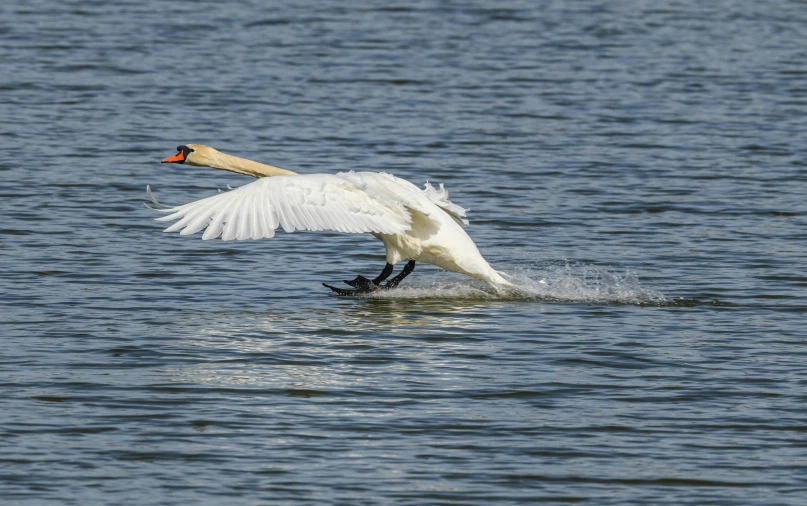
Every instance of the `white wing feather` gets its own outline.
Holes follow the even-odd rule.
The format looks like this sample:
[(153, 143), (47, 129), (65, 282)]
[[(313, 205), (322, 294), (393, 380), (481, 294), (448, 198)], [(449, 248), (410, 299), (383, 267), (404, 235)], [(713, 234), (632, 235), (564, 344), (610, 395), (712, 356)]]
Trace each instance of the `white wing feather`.
[(449, 198), (448, 192), (442, 183), (439, 186), (439, 190), (434, 188), (427, 180), (423, 192), (431, 201), (437, 205), (452, 217), (456, 222), (462, 226), (468, 226), (469, 222), (466, 217), (467, 210), (464, 208), (450, 201)]
[(419, 188), (410, 182), (388, 173), (359, 172), (338, 173), (337, 176), (345, 178), (366, 189), (370, 188), (384, 197), (391, 199), (397, 199), (402, 202), (408, 207), (416, 210), (427, 216), (431, 216), (433, 209), (432, 205), (437, 206), (450, 216), (459, 226), (467, 226), (469, 223), (466, 217), (467, 210), (449, 200), (449, 195), (443, 184), (439, 184), (439, 189), (434, 188), (430, 183), (426, 183), (424, 189)]
[(221, 236), (223, 240), (273, 237), (278, 225), (288, 232), (296, 230), (332, 230), (355, 233), (403, 234), (411, 227), (411, 217), (406, 208), (410, 205), (407, 198), (394, 191), (379, 191), (378, 185), (362, 185), (361, 178), (349, 177), (345, 174), (329, 175), (308, 175), (280, 176), (263, 178), (238, 188), (197, 201), (163, 210), (168, 214), (157, 221), (179, 220), (164, 231), (169, 232), (180, 231), (182, 235), (192, 234), (207, 228), (202, 237), (206, 240)]

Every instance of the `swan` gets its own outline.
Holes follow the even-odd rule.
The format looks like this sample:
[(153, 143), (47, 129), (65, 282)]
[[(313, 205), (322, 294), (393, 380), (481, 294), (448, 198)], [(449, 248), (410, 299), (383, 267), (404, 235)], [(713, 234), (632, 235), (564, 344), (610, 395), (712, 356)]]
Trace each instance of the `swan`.
[[(301, 175), (291, 171), (226, 154), (208, 146), (197, 144), (179, 145), (176, 153), (161, 162), (216, 168), (254, 177), (258, 180), (204, 199), (173, 207), (159, 204), (147, 186), (148, 197), (167, 214), (156, 221), (177, 221), (163, 231), (168, 232), (180, 231), (181, 235), (193, 234), (205, 229), (202, 240), (220, 237), (224, 240), (272, 238), (278, 225), (288, 232), (299, 230), (332, 230), (350, 233), (369, 233), (382, 241), (386, 250), (386, 265), (377, 277), (370, 279), (360, 276), (345, 282), (354, 288), (349, 290), (322, 283), (338, 295), (364, 294), (380, 289), (394, 288), (414, 270), (416, 262), (427, 263), (481, 280), (498, 292), (510, 291), (514, 286), (488, 264), (464, 229), (466, 210), (450, 201), (442, 183), (438, 190), (427, 182), (424, 189), (388, 173), (358, 172)], [(400, 273), (382, 285), (393, 272), (394, 265), (404, 260), (408, 261)]]

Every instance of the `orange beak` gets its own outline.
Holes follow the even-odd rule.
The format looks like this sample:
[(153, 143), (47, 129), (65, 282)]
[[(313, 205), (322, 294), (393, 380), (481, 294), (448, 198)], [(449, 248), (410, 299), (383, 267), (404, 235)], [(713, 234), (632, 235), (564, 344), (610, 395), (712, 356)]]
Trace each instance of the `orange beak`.
[(185, 158), (182, 150), (181, 150), (176, 153), (176, 154), (163, 159), (160, 163), (180, 163), (185, 161)]

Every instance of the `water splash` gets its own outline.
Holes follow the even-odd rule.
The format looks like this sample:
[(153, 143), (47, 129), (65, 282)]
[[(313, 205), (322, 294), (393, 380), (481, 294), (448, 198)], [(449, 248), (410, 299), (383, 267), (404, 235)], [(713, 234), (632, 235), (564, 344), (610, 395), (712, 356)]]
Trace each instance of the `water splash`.
[(550, 262), (531, 268), (520, 267), (505, 269), (508, 278), (516, 287), (516, 291), (502, 294), (497, 293), (481, 282), (467, 278), (457, 277), (447, 273), (434, 276), (430, 281), (419, 280), (393, 290), (373, 292), (369, 298), (398, 299), (445, 299), (537, 301), (562, 302), (577, 302), (607, 304), (670, 305), (672, 301), (660, 293), (643, 286), (635, 273), (630, 270), (618, 271), (611, 268), (564, 260), (560, 262)]

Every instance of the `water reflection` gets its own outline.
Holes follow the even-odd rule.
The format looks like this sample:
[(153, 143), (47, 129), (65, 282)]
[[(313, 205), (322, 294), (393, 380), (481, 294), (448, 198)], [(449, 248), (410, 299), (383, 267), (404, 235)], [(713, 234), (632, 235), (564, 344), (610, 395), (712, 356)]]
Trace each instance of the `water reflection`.
[[(455, 361), (466, 353), (489, 354), (497, 347), (491, 328), (499, 325), (497, 318), (505, 304), (487, 301), (453, 300), (341, 299), (328, 297), (319, 304), (301, 308), (274, 308), (262, 313), (251, 312), (198, 314), (194, 320), (200, 326), (186, 345), (205, 349), (198, 354), (207, 360), (166, 371), (171, 377), (168, 381), (221, 386), (246, 385), (268, 388), (320, 390), (354, 388), (388, 380), (377, 373), (396, 374), (422, 367), (424, 376), (447, 373), (438, 369), (453, 357), (455, 370), (464, 369)], [(376, 373), (368, 376), (368, 369)]]
[(267, 336), (302, 336), (320, 332), (337, 336), (352, 336), (370, 332), (393, 333), (409, 328), (424, 332), (434, 329), (444, 330), (448, 327), (463, 329), (472, 329), (479, 324), (482, 317), (495, 312), (504, 306), (505, 302), (496, 302), (475, 300), (385, 299), (372, 298), (362, 299), (343, 299), (328, 297), (311, 306), (293, 309), (289, 307), (273, 308), (261, 313), (240, 312), (199, 315), (198, 319), (204, 322), (202, 334), (208, 336), (229, 336), (258, 333)]

